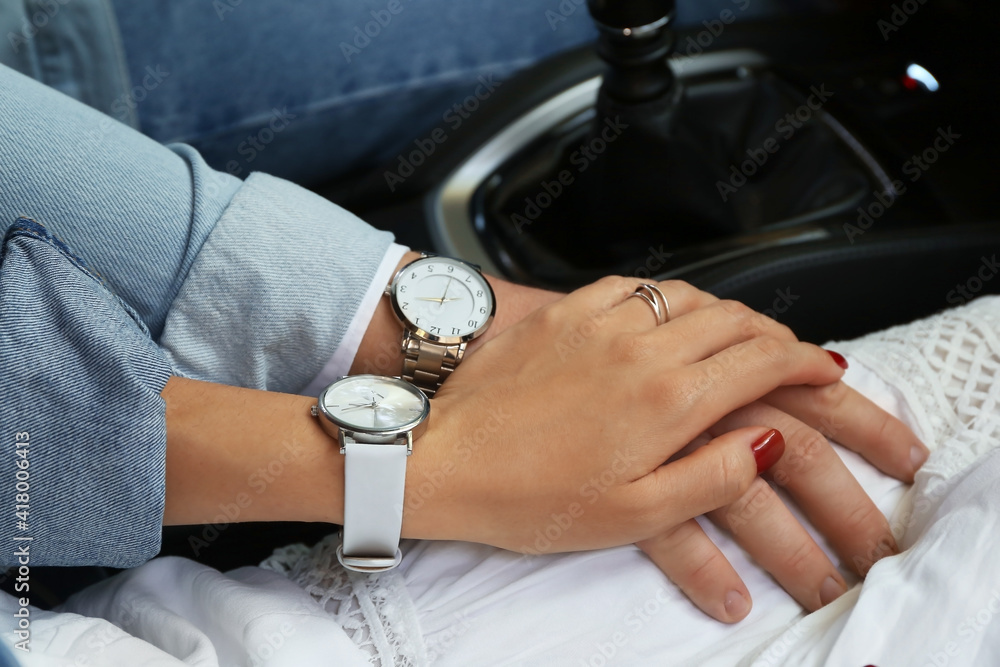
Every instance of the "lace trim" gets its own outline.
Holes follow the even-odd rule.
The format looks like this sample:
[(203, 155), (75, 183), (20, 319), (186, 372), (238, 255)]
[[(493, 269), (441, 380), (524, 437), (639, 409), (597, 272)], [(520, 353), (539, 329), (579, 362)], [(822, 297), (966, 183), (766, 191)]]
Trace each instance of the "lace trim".
[[(914, 415), (919, 433), (933, 452), (904, 504), (909, 513), (914, 495), (934, 497), (932, 485), (955, 476), (1000, 443), (1000, 383), (995, 382), (1000, 368), (1000, 297), (986, 297), (934, 317), (875, 333), (853, 341), (836, 343), (836, 347), (871, 369), (902, 394)], [(303, 587), (333, 616), (376, 667), (422, 667), (430, 662), (417, 615), (401, 576), (395, 571), (370, 576), (345, 570), (336, 559), (337, 536), (329, 536), (311, 549), (299, 544), (279, 549), (260, 566), (281, 573)], [(911, 518), (898, 524), (900, 534), (917, 525)], [(911, 533), (904, 542), (915, 539)]]
[(921, 472), (947, 479), (959, 473), (1000, 442), (1000, 383), (995, 382), (1000, 368), (1000, 297), (984, 297), (959, 308), (941, 313), (930, 318), (869, 335), (854, 341), (836, 343), (836, 347), (867, 366), (900, 392), (912, 410), (924, 441), (935, 452)]
[(345, 570), (335, 556), (340, 537), (332, 534), (310, 549), (300, 543), (278, 549), (259, 566), (283, 574), (306, 590), (339, 624), (375, 667), (424, 667), (429, 661), (416, 611), (401, 575), (394, 570), (372, 576)]

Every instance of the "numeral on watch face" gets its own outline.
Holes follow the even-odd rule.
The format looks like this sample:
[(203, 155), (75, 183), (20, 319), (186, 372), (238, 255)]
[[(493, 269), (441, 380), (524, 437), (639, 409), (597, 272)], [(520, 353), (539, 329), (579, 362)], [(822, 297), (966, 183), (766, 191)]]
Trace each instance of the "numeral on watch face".
[[(439, 257), (429, 257), (417, 261), (403, 274), (396, 279), (395, 290), (400, 314), (414, 325), (432, 335), (462, 337), (472, 335), (483, 325), (493, 308), (492, 293), (484, 277), (476, 270), (463, 263)], [(404, 303), (398, 296), (405, 292), (407, 299)]]

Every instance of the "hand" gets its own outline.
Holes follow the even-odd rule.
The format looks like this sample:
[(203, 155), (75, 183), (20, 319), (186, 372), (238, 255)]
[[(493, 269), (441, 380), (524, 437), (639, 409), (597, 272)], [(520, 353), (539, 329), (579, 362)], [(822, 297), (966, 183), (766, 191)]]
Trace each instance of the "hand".
[[(786, 439), (786, 452), (767, 476), (787, 490), (844, 561), (863, 577), (878, 559), (898, 552), (888, 523), (827, 442), (828, 435), (862, 455), (885, 472), (909, 483), (929, 452), (904, 424), (840, 382), (822, 387), (786, 387), (728, 415), (699, 438), (700, 442), (734, 429), (763, 423), (778, 429)], [(709, 513), (711, 519), (726, 530), (804, 607), (812, 611), (832, 601), (847, 589), (842, 576), (766, 482), (759, 478), (737, 502)], [(692, 521), (638, 544), (699, 607), (720, 621), (738, 621), (750, 611), (750, 596), (739, 576), (696, 523)], [(682, 283), (672, 282), (662, 285), (671, 298), (684, 300), (685, 307), (726, 309), (731, 316), (731, 326), (774, 336), (783, 340), (795, 340), (790, 331), (735, 302), (721, 302)]]
[(759, 468), (752, 447), (770, 429), (766, 426), (742, 427), (716, 436), (711, 442), (682, 458), (664, 463), (727, 415), (784, 385), (826, 386), (838, 381), (844, 372), (829, 354), (815, 346), (734, 325), (731, 307), (700, 307), (697, 289), (671, 296), (672, 322), (657, 328), (647, 305), (628, 297), (638, 281), (608, 277), (532, 314), (469, 357), (435, 396), (427, 432), (419, 439), (408, 465), (403, 530), (406, 537), (476, 541), (526, 553), (593, 549), (652, 539), (702, 514), (738, 501), (752, 485)]

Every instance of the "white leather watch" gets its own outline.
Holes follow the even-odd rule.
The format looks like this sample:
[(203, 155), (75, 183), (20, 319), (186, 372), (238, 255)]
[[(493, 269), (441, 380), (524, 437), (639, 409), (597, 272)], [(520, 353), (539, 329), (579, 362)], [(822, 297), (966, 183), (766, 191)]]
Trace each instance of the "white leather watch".
[(389, 298), (394, 312), (403, 326), (402, 349), (404, 360), (401, 376), (414, 384), (431, 397), (462, 360), (468, 343), (485, 332), (494, 318), (496, 306), (494, 291), (477, 266), (457, 259), (425, 254), (401, 268), (385, 291)]
[(381, 572), (396, 567), (402, 558), (399, 548), (402, 520), (407, 457), (412, 453), (413, 443), (425, 430), (430, 404), (426, 396), (409, 382), (396, 378), (371, 375), (342, 377), (322, 391), (312, 411), (326, 432), (338, 439), (341, 453), (345, 455), (344, 516), (341, 545), (336, 553), (344, 568), (365, 573)]

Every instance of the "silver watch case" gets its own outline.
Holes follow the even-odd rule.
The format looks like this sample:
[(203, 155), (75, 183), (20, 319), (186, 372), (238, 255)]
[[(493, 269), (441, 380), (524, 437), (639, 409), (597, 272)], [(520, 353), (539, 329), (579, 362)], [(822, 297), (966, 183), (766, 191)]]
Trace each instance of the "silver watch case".
[[(333, 383), (327, 386), (318, 396), (317, 403), (311, 407), (313, 416), (317, 417), (320, 425), (327, 434), (337, 439), (342, 454), (346, 453), (346, 437), (363, 444), (396, 444), (401, 437), (406, 437), (407, 455), (412, 454), (413, 441), (421, 436), (426, 429), (430, 408), (430, 403), (425, 394), (410, 382), (396, 377), (369, 375), (359, 375), (355, 376), (341, 376)], [(410, 422), (400, 426), (375, 429), (358, 430), (356, 426), (347, 424), (339, 420), (324, 408), (326, 394), (339, 383), (348, 379), (355, 380), (368, 377), (399, 384), (408, 391), (421, 399), (422, 412)]]
[[(462, 336), (439, 336), (426, 331), (408, 320), (400, 308), (396, 289), (401, 276), (415, 264), (426, 259), (439, 257), (476, 271), (482, 276), (482, 272), (479, 266), (459, 259), (426, 253), (422, 253), (420, 257), (406, 264), (398, 270), (390, 284), (385, 288), (384, 293), (389, 296), (390, 303), (394, 313), (410, 337), (443, 345), (461, 345), (481, 336), (490, 326), (495, 316), (496, 308), (496, 295), (488, 280), (484, 278), (484, 282), (489, 290), (491, 303), (491, 310), (483, 324), (472, 333)], [(406, 343), (404, 335), (404, 348)]]

